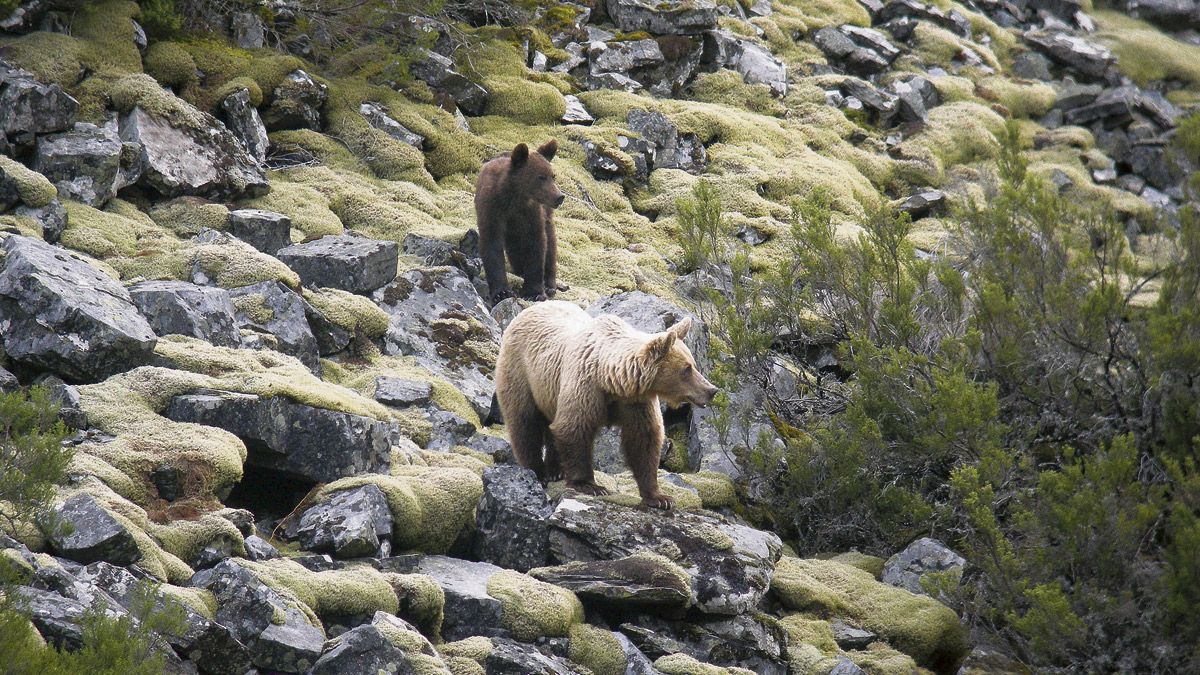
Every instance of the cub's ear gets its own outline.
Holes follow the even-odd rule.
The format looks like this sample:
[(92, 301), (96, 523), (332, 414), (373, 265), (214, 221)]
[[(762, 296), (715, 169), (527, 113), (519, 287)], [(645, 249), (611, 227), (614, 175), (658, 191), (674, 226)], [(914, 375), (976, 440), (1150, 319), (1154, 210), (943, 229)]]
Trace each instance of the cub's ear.
[(511, 166), (516, 167), (522, 165), (528, 160), (529, 154), (529, 150), (527, 144), (521, 143), (514, 148), (510, 156), (511, 160)]
[(669, 354), (677, 338), (675, 334), (669, 331), (662, 333), (656, 334), (642, 347), (642, 354), (649, 363), (657, 363)]
[(557, 139), (551, 139), (537, 149), (538, 154), (542, 155), (547, 161), (551, 161), (556, 154), (558, 148)]
[(687, 335), (692, 325), (692, 321), (691, 317), (686, 317), (681, 320), (669, 328), (667, 332), (676, 336), (677, 338), (682, 339)]

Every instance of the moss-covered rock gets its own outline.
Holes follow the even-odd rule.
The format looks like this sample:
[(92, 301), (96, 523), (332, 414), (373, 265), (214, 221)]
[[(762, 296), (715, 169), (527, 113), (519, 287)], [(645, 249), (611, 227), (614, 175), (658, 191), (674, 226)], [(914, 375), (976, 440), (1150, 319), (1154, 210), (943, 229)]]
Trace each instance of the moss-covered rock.
[(301, 290), (304, 298), (334, 324), (353, 334), (360, 334), (372, 338), (379, 338), (388, 330), (388, 316), (371, 301), (362, 296), (337, 289), (324, 288), (318, 289), (305, 289)]
[(527, 575), (504, 569), (490, 577), (487, 583), (487, 593), (502, 602), (502, 623), (518, 640), (531, 641), (540, 637), (560, 637), (568, 635), (572, 626), (583, 621), (583, 608), (577, 597), (570, 591), (537, 580)]
[(320, 617), (371, 615), (378, 611), (394, 614), (399, 610), (399, 602), (391, 584), (384, 574), (368, 566), (349, 567), (345, 569), (314, 572), (290, 560), (281, 558), (257, 562), (239, 561), (240, 565), (248, 569), (265, 583), (278, 591), (288, 591)]
[(569, 634), (570, 638), (568, 656), (571, 661), (586, 666), (596, 675), (624, 675), (628, 662), (621, 644), (611, 631), (582, 623), (571, 627)]
[(0, 181), (11, 182), (15, 187), (18, 196), (25, 205), (32, 207), (41, 207), (50, 203), (57, 195), (57, 189), (45, 176), (26, 167), (20, 163), (4, 155), (0, 155)]
[(318, 498), (335, 491), (365, 484), (374, 484), (382, 490), (389, 504), (393, 519), (393, 546), (398, 551), (419, 551), (429, 553), (442, 553), (449, 549), (461, 530), (473, 521), (474, 508), (482, 494), (482, 480), (476, 473), (468, 469), (456, 468), (410, 466), (403, 468), (406, 474), (394, 476), (367, 475), (342, 479), (329, 484), (318, 493)]
[(948, 669), (964, 657), (968, 647), (965, 633), (953, 611), (935, 600), (878, 582), (871, 574), (857, 568), (831, 561), (784, 558), (779, 561), (771, 585), (772, 591), (784, 606), (793, 610), (811, 612), (828, 617), (842, 617), (878, 634), (884, 639), (924, 665), (940, 669)]
[(159, 42), (150, 46), (145, 53), (144, 66), (146, 73), (163, 85), (181, 91), (197, 81), (197, 65), (193, 58), (180, 44), (173, 42)]

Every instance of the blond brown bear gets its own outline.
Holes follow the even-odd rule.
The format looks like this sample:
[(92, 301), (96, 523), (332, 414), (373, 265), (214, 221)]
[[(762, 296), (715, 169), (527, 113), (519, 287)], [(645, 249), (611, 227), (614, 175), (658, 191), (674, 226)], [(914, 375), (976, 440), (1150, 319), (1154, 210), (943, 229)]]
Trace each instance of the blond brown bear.
[(695, 362), (683, 339), (692, 324), (687, 318), (661, 333), (645, 334), (612, 314), (593, 318), (572, 303), (548, 300), (521, 311), (504, 332), (496, 370), (497, 395), (518, 463), (535, 471), (543, 482), (565, 477), (568, 487), (593, 496), (608, 493), (594, 481), (592, 452), (594, 437), (603, 425), (620, 426), (622, 450), (646, 506), (669, 509), (674, 501), (658, 489), (657, 471), (664, 430), (659, 400), (675, 408), (685, 403), (703, 407), (710, 403), (718, 390), (696, 368)]

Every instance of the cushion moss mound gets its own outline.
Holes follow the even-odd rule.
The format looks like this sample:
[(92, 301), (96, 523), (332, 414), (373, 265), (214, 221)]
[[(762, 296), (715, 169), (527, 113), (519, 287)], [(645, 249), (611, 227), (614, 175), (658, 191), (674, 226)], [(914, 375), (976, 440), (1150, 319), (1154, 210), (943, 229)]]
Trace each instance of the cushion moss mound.
[(6, 156), (0, 155), (0, 175), (4, 175), (15, 184), (18, 195), (23, 203), (31, 207), (41, 207), (50, 203), (57, 195), (57, 188), (43, 175), (30, 169)]
[(535, 579), (527, 575), (509, 570), (503, 570), (490, 577), (487, 582), (487, 593), (502, 602), (502, 623), (519, 640), (532, 641), (540, 637), (560, 637), (568, 635), (572, 626), (583, 621), (583, 607), (575, 594), (567, 590)]
[(407, 474), (394, 476), (370, 475), (345, 478), (328, 484), (318, 494), (318, 499), (325, 498), (334, 492), (372, 483), (382, 490), (388, 502), (393, 518), (393, 545), (396, 551), (418, 551), (428, 553), (445, 553), (463, 528), (473, 522), (475, 506), (482, 495), (482, 479), (473, 471), (461, 468), (408, 466), (404, 468)]
[(370, 616), (377, 611), (395, 614), (399, 607), (397, 596), (391, 584), (382, 572), (366, 566), (351, 567), (341, 570), (313, 572), (293, 561), (281, 558), (259, 562), (238, 561), (245, 567), (274, 589), (288, 591), (321, 617), (364, 615)]
[(596, 675), (624, 675), (628, 662), (621, 644), (611, 631), (586, 624), (577, 624), (570, 629), (569, 660), (587, 667)]
[(965, 633), (953, 611), (929, 597), (915, 595), (907, 591), (876, 581), (870, 573), (838, 562), (806, 559), (782, 558), (777, 565), (771, 588), (782, 604), (789, 609), (814, 613), (830, 617), (842, 617), (878, 634), (888, 642), (926, 666), (947, 671), (964, 657), (968, 649)]

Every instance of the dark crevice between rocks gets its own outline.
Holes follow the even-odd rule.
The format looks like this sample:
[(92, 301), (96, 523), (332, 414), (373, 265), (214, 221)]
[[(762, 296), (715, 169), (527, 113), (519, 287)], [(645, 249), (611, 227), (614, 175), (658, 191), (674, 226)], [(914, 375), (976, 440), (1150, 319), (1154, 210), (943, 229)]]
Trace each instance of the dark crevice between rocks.
[(255, 449), (251, 443), (247, 443), (251, 459), (244, 466), (242, 480), (235, 485), (224, 503), (228, 507), (245, 509), (254, 514), (255, 522), (269, 528), (292, 512), (296, 507), (318, 485), (313, 481), (273, 469), (258, 466), (252, 461), (256, 452), (264, 452), (264, 448)]

